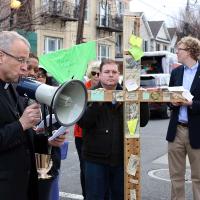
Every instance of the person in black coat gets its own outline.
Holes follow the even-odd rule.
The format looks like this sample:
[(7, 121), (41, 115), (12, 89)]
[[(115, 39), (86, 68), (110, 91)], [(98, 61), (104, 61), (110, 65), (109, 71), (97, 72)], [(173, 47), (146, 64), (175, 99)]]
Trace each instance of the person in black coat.
[(200, 65), (198, 60), (200, 55), (200, 42), (198, 39), (191, 37), (184, 37), (178, 42), (177, 47), (177, 54), (178, 60), (182, 65), (174, 69), (171, 74), (170, 82), (169, 86), (182, 86), (189, 91), (190, 91), (194, 98), (183, 103), (178, 102), (176, 103), (171, 103), (170, 107), (172, 112), (167, 133), (168, 149), (169, 171), (172, 185), (171, 192), (171, 200), (179, 199), (184, 200), (185, 198), (185, 182), (186, 160), (186, 155), (188, 155), (189, 160), (191, 168), (191, 175), (193, 191), (193, 200), (200, 200), (200, 136), (199, 132), (200, 114)]
[[(82, 118), (78, 123), (83, 130), (83, 147), (82, 151), (85, 164), (85, 178), (86, 200), (101, 200), (105, 198), (105, 194), (109, 192), (109, 200), (124, 200), (124, 169), (123, 165), (124, 161), (123, 138), (123, 104), (119, 102), (94, 102), (89, 104)], [(118, 65), (112, 60), (103, 60), (100, 66), (100, 71), (99, 78), (100, 82), (97, 87), (93, 88), (94, 89), (103, 88), (107, 90), (122, 90), (121, 86), (118, 82), (119, 76)], [(148, 103), (146, 108), (142, 107), (148, 112), (146, 116), (148, 118), (149, 114), (148, 107)], [(147, 118), (146, 120), (142, 122), (142, 125), (145, 126), (148, 120)]]
[[(39, 183), (39, 199), (44, 200), (55, 200), (59, 199), (59, 186), (58, 184), (59, 174), (61, 163), (61, 149), (58, 147), (53, 147), (51, 150), (51, 156), (53, 163), (52, 167), (48, 173), (51, 177), (50, 179), (46, 180), (40, 180)], [(51, 76), (50, 78), (47, 74), (47, 71), (43, 68), (39, 66), (37, 71), (36, 74), (33, 74), (37, 81), (48, 85), (52, 85), (51, 80)], [(41, 104), (41, 110), (43, 114), (43, 115), (47, 116), (49, 114), (50, 110), (51, 109), (47, 106), (43, 104), (42, 106)], [(56, 129), (60, 128), (60, 126), (58, 122), (57, 122), (52, 126), (52, 130), (56, 130)], [(43, 132), (39, 131), (44, 134), (44, 130), (41, 131)]]
[[(36, 135), (32, 128), (34, 126), (40, 121), (40, 106), (36, 103), (29, 106), (24, 110), (16, 92), (12, 84), (18, 81), (20, 76), (25, 76), (27, 69), (27, 65), (29, 57), (30, 46), (27, 40), (16, 32), (10, 31), (0, 32), (0, 198), (4, 200), (12, 200), (16, 199), (25, 200), (38, 200), (38, 187), (37, 185), (38, 181), (34, 153), (37, 151), (42, 153), (46, 151), (45, 147), (47, 146), (48, 142), (47, 137), (43, 135)], [(60, 146), (64, 141), (64, 136), (54, 139), (50, 144), (54, 146)]]

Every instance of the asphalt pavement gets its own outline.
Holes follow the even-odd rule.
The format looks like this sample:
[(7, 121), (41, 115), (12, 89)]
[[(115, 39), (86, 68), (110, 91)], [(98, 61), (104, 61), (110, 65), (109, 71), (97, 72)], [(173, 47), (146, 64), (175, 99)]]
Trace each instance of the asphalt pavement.
[[(164, 120), (154, 119), (149, 122), (147, 126), (141, 129), (141, 135), (140, 139), (141, 143), (141, 186), (142, 200), (170, 200), (170, 185), (168, 168), (167, 155), (167, 143), (165, 139), (166, 135), (167, 128), (169, 120)], [(67, 160), (62, 161), (61, 173), (60, 178), (60, 196), (61, 200), (78, 200), (82, 199), (79, 175), (79, 165), (78, 156), (75, 148), (73, 135), (72, 130), (68, 136), (69, 146)], [(189, 164), (187, 163), (188, 168), (186, 175), (186, 200), (192, 200), (190, 175)]]

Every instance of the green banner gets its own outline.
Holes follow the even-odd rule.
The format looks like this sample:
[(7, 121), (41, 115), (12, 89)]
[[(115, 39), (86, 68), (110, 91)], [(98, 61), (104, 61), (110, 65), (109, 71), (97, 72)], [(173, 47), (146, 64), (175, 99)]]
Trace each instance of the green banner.
[(60, 83), (73, 79), (83, 80), (83, 78), (87, 69), (87, 63), (93, 60), (96, 60), (96, 42), (91, 41), (91, 42), (84, 43), (77, 45), (76, 45), (71, 48), (67, 49), (62, 49), (55, 52), (50, 53), (43, 55), (39, 57), (39, 62), (42, 67), (49, 73)]

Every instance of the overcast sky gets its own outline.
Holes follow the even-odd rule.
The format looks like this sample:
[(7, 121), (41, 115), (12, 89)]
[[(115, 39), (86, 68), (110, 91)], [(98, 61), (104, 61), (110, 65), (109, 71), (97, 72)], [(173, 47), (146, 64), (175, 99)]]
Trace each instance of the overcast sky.
[[(148, 20), (165, 20), (168, 26), (173, 26), (174, 22), (177, 18), (178, 14), (180, 10), (181, 9), (185, 8), (186, 4), (187, 4), (187, 0), (132, 0), (130, 3), (130, 7), (131, 11), (143, 11)], [(190, 0), (191, 6), (191, 8), (194, 8), (194, 3), (193, 5), (194, 0)]]

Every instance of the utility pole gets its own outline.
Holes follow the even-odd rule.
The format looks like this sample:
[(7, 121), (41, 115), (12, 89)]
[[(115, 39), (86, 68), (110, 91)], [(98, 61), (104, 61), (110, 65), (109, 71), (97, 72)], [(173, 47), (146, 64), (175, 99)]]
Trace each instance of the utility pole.
[(79, 7), (79, 11), (78, 26), (77, 31), (76, 44), (78, 44), (82, 43), (83, 36), (84, 22), (85, 9), (87, 1), (88, 0), (80, 0)]
[(187, 0), (186, 9), (185, 8), (186, 12), (187, 14), (189, 11), (189, 7), (190, 3), (189, 0)]
[(189, 0), (187, 0), (187, 3), (185, 9), (186, 16), (184, 25), (183, 30), (183, 36), (187, 36), (188, 35), (190, 31), (189, 32), (189, 27), (190, 15), (189, 10), (190, 12), (190, 4)]

